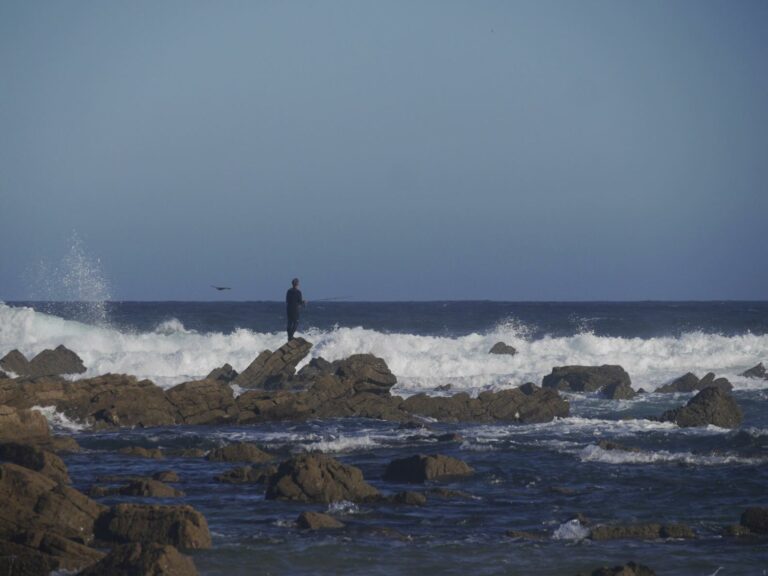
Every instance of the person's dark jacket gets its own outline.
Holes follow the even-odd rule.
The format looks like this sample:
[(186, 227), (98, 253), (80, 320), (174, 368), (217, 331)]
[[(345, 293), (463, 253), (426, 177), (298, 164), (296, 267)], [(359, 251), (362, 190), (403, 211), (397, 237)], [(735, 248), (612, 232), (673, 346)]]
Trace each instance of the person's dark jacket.
[(289, 318), (299, 318), (299, 309), (304, 303), (301, 291), (297, 288), (293, 287), (288, 289), (286, 295), (286, 300), (287, 314)]

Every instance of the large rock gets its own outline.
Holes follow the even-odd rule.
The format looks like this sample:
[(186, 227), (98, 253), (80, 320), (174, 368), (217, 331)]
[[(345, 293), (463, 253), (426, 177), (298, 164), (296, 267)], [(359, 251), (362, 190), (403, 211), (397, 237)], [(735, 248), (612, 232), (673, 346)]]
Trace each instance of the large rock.
[(4, 406), (0, 405), (0, 441), (15, 441), (29, 443), (35, 443), (46, 442), (50, 440), (50, 433), (48, 423), (44, 416), (38, 411), (23, 409), (18, 409), (8, 406)]
[(101, 552), (53, 533), (37, 531), (21, 533), (12, 541), (0, 540), (0, 573), (16, 576), (36, 576), (47, 575), (54, 571), (64, 571), (68, 573), (90, 565), (98, 561), (105, 555)]
[(0, 443), (0, 461), (10, 462), (36, 471), (41, 473), (57, 482), (68, 484), (70, 480), (66, 466), (60, 457), (53, 453), (34, 445), (15, 443)]
[(623, 524), (601, 525), (592, 528), (589, 538), (596, 541), (624, 539), (649, 540), (671, 538), (681, 538), (690, 539), (695, 538), (695, 534), (688, 526), (680, 524), (672, 524), (664, 525), (656, 523), (639, 523), (635, 524)]
[(311, 511), (307, 511), (300, 514), (297, 520), (297, 526), (301, 529), (315, 530), (328, 529), (336, 529), (343, 528), (345, 525), (331, 516), (326, 514)]
[(682, 427), (694, 427), (712, 425), (724, 428), (735, 428), (739, 426), (743, 419), (742, 411), (733, 397), (729, 393), (717, 388), (709, 387), (704, 389), (695, 396), (683, 407), (667, 411), (662, 414), (660, 420), (673, 422)]
[(493, 347), (489, 350), (489, 354), (505, 355), (509, 355), (514, 356), (518, 351), (513, 347), (501, 341), (493, 345)]
[(154, 543), (135, 543), (117, 546), (103, 559), (79, 573), (78, 576), (196, 576), (198, 573), (192, 559), (182, 554), (173, 546)]
[(40, 376), (47, 376), (63, 374), (78, 374), (83, 373), (87, 370), (80, 357), (74, 352), (62, 345), (58, 345), (54, 350), (47, 349), (42, 351), (29, 361), (27, 375), (35, 377)]
[(382, 395), (389, 395), (390, 390), (397, 380), (388, 367), (384, 360), (371, 354), (356, 354), (336, 363), (336, 375), (340, 377), (343, 382), (348, 382), (355, 393), (370, 393)]
[(18, 376), (29, 375), (29, 361), (19, 350), (15, 349), (7, 353), (0, 361), (0, 369), (14, 373)]
[(296, 366), (310, 351), (312, 344), (304, 339), (299, 337), (288, 342), (274, 352), (268, 350), (263, 352), (242, 372), (232, 382), (243, 388), (255, 388), (264, 389), (279, 388), (282, 381), (289, 379), (295, 374)]
[(135, 496), (157, 498), (173, 498), (186, 496), (183, 492), (156, 479), (146, 478), (133, 480), (126, 485), (118, 489), (119, 494), (125, 496)]
[(374, 500), (380, 497), (379, 492), (365, 481), (362, 473), (358, 468), (344, 464), (327, 455), (317, 453), (300, 455), (281, 463), (276, 474), (269, 479), (266, 495), (266, 499), (279, 499), (306, 502), (328, 503), (344, 500), (356, 502)]
[(656, 392), (663, 393), (684, 393), (698, 391), (711, 387), (718, 388), (726, 392), (731, 391), (733, 387), (729, 381), (725, 378), (716, 378), (714, 373), (709, 373), (700, 379), (694, 374), (689, 372), (684, 375), (676, 379), (672, 382), (656, 389)]
[[(741, 376), (751, 378), (757, 378), (768, 379), (768, 373), (762, 362), (747, 370), (741, 374)], [(1, 360), (0, 362), (0, 367), (3, 367)]]
[(543, 378), (542, 383), (543, 388), (553, 388), (558, 390), (574, 392), (596, 392), (609, 385), (616, 384), (624, 384), (631, 387), (630, 377), (622, 367), (617, 365), (604, 365), (600, 366), (572, 366), (554, 367), (551, 373)]
[(590, 574), (590, 576), (656, 576), (656, 573), (650, 568), (644, 565), (633, 562), (626, 563), (628, 564), (611, 567), (603, 567), (593, 570)]
[(263, 451), (254, 444), (242, 442), (232, 443), (222, 447), (216, 448), (210, 451), (207, 457), (208, 461), (225, 462), (239, 462), (262, 463), (271, 460), (273, 456)]
[(96, 539), (105, 542), (128, 543), (133, 542), (168, 544), (179, 548), (196, 549), (211, 547), (211, 538), (206, 519), (200, 513), (190, 506), (185, 505), (171, 506), (131, 504), (119, 504), (100, 516), (95, 527)]
[(233, 381), (238, 376), (238, 372), (229, 364), (227, 363), (222, 366), (213, 370), (206, 376), (205, 380), (216, 380), (228, 383)]
[(749, 529), (751, 532), (759, 534), (768, 534), (768, 507), (752, 507), (745, 510), (742, 515), (740, 521), (741, 525)]
[(420, 454), (409, 457), (394, 460), (390, 462), (385, 471), (383, 478), (388, 481), (414, 483), (423, 483), (427, 481), (436, 481), (469, 476), (474, 473), (473, 469), (462, 461), (452, 457), (441, 455), (428, 455)]
[(179, 422), (191, 425), (224, 423), (236, 419), (239, 412), (231, 386), (226, 381), (211, 379), (199, 381), (186, 382), (173, 387), (166, 391), (166, 398), (177, 408)]

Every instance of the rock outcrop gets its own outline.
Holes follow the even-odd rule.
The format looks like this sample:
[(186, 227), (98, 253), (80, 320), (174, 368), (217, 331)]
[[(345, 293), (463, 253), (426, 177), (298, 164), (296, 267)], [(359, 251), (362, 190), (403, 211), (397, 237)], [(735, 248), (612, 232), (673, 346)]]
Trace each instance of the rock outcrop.
[(14, 373), (18, 376), (38, 377), (65, 374), (78, 374), (86, 372), (86, 368), (78, 355), (61, 344), (53, 350), (49, 349), (44, 350), (35, 356), (32, 360), (28, 360), (21, 352), (15, 349), (4, 356), (0, 361), (0, 368)]
[(18, 376), (29, 374), (29, 361), (19, 350), (15, 349), (7, 353), (0, 361), (0, 369), (14, 373)]
[(637, 394), (635, 390), (625, 382), (614, 382), (616, 383), (609, 384), (603, 387), (600, 391), (601, 396), (608, 399), (619, 400), (626, 400), (634, 398)]
[[(768, 372), (762, 362), (747, 370), (740, 375), (748, 378), (755, 378), (768, 379)], [(3, 367), (1, 361), (0, 363), (0, 367)]]
[(364, 480), (362, 472), (356, 467), (343, 464), (337, 460), (324, 454), (313, 453), (300, 455), (281, 463), (276, 474), (270, 477), (266, 492), (266, 499), (278, 499), (304, 502), (327, 503), (345, 500), (355, 502), (362, 502), (378, 499), (381, 494)]
[(258, 355), (256, 359), (232, 381), (242, 388), (261, 389), (274, 389), (279, 388), (282, 382), (291, 378), (296, 373), (296, 366), (310, 351), (312, 344), (304, 339), (299, 337), (288, 342), (274, 352), (267, 350)]
[(238, 373), (230, 364), (226, 363), (224, 365), (211, 371), (205, 378), (207, 380), (215, 380), (224, 382), (228, 383), (234, 381), (238, 375)]
[(489, 354), (506, 355), (514, 356), (518, 352), (515, 348), (509, 345), (504, 342), (500, 341), (493, 345), (491, 349), (489, 350)]
[(59, 456), (42, 448), (33, 445), (10, 442), (0, 444), (0, 461), (10, 462), (38, 472), (46, 476), (59, 483), (68, 484), (70, 480), (66, 466)]
[(105, 555), (99, 551), (51, 532), (37, 531), (18, 533), (12, 541), (0, 540), (0, 573), (18, 576), (40, 576), (47, 575), (53, 571), (75, 571), (99, 561)]
[(543, 378), (542, 383), (543, 388), (553, 388), (557, 390), (573, 392), (597, 392), (610, 385), (622, 384), (631, 387), (631, 380), (626, 371), (620, 365), (603, 365), (601, 366), (572, 366), (554, 367), (551, 373)]
[(716, 378), (715, 374), (710, 372), (700, 379), (694, 374), (689, 372), (684, 375), (676, 379), (672, 382), (656, 389), (657, 393), (673, 393), (678, 392), (682, 393), (700, 391), (711, 387), (720, 389), (725, 392), (730, 392), (733, 387), (729, 381), (725, 378)]
[(99, 561), (80, 572), (77, 576), (136, 576), (140, 575), (149, 576), (196, 576), (198, 573), (192, 559), (182, 554), (173, 546), (153, 543), (133, 543), (114, 547), (109, 554)]
[(390, 462), (384, 473), (383, 479), (391, 482), (423, 483), (429, 481), (436, 481), (469, 476), (473, 474), (474, 470), (464, 462), (455, 458), (443, 455), (429, 455), (419, 454), (413, 456), (394, 460)]
[(208, 379), (200, 381), (193, 381), (180, 384), (166, 391), (165, 396), (176, 409), (177, 419), (187, 424), (217, 424), (236, 420), (239, 411), (236, 405), (232, 387), (226, 382), (219, 379)]
[(50, 433), (48, 423), (44, 416), (40, 412), (26, 409), (19, 409), (8, 406), (0, 405), (0, 441), (6, 442), (13, 441), (28, 443), (37, 443), (50, 441)]
[(262, 463), (273, 459), (273, 456), (263, 451), (255, 444), (242, 442), (237, 442), (211, 450), (206, 458), (210, 461), (223, 462), (239, 462)]
[(664, 412), (660, 418), (661, 421), (675, 422), (679, 427), (694, 427), (712, 425), (724, 428), (736, 428), (741, 424), (743, 417), (740, 407), (732, 396), (719, 388), (708, 387), (704, 389), (691, 399), (685, 406)]
[(297, 525), (300, 529), (316, 530), (327, 529), (336, 529), (343, 528), (345, 525), (331, 516), (326, 514), (310, 511), (300, 513), (296, 521)]
[(118, 504), (100, 516), (95, 526), (96, 539), (106, 543), (129, 543), (136, 542), (165, 544), (185, 549), (203, 549), (211, 547), (211, 537), (205, 517), (193, 508), (187, 505), (169, 506), (133, 504)]

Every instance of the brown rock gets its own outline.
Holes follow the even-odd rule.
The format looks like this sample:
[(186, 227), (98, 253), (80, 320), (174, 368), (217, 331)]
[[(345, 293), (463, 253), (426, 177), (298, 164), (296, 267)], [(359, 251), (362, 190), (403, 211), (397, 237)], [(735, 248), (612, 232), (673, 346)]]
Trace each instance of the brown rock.
[(353, 390), (358, 393), (367, 393), (388, 395), (390, 390), (397, 381), (396, 377), (392, 374), (384, 360), (371, 354), (355, 354), (335, 364), (337, 368), (336, 375), (340, 377), (342, 381), (350, 383)]
[(22, 533), (15, 539), (17, 543), (38, 551), (52, 559), (58, 570), (77, 570), (90, 565), (104, 557), (104, 553), (51, 532), (39, 531)]
[(180, 482), (180, 478), (178, 474), (174, 471), (170, 470), (166, 470), (162, 471), (159, 471), (153, 474), (152, 479), (157, 481), (164, 482), (176, 483)]
[(46, 349), (41, 352), (29, 361), (27, 375), (35, 377), (40, 376), (49, 376), (63, 374), (77, 374), (84, 373), (86, 369), (80, 357), (75, 353), (62, 345), (58, 345), (54, 350)]
[(0, 405), (0, 441), (12, 441), (37, 443), (50, 440), (50, 435), (48, 423), (44, 416), (37, 411), (33, 411), (13, 408), (9, 406), (4, 406)]
[(667, 411), (660, 416), (661, 421), (675, 422), (679, 427), (692, 427), (713, 425), (724, 428), (736, 428), (741, 424), (743, 417), (740, 407), (732, 396), (719, 388), (707, 387), (697, 394), (683, 407)]
[(125, 543), (136, 542), (168, 544), (181, 548), (211, 548), (211, 538), (207, 523), (203, 515), (190, 506), (182, 505), (170, 506), (131, 504), (119, 504), (100, 516), (96, 524), (96, 536), (99, 541)]
[(277, 472), (277, 466), (269, 466), (257, 468), (250, 466), (233, 468), (213, 478), (219, 482), (233, 484), (246, 484), (250, 483), (263, 484), (267, 483), (271, 477)]
[(232, 368), (230, 364), (227, 363), (222, 366), (213, 370), (206, 376), (205, 380), (216, 380), (228, 383), (234, 380), (238, 376), (238, 372)]
[(53, 453), (38, 447), (26, 444), (12, 443), (4, 443), (0, 445), (0, 460), (13, 463), (41, 473), (57, 482), (68, 484), (70, 480), (66, 466), (59, 456)]
[(36, 549), (5, 540), (0, 539), (0, 573), (5, 575), (14, 576), (41, 576), (50, 574), (53, 571), (58, 569), (58, 561)]
[(596, 569), (591, 572), (591, 576), (656, 576), (656, 573), (648, 567), (634, 562), (630, 562), (622, 566), (604, 567)]
[(326, 514), (309, 511), (307, 512), (302, 512), (297, 519), (297, 526), (301, 529), (317, 530), (324, 529), (336, 529), (343, 528), (345, 525), (331, 516)]
[(118, 494), (125, 496), (136, 496), (158, 498), (173, 498), (186, 496), (183, 492), (160, 481), (152, 479), (141, 479), (129, 482), (126, 486), (119, 488)]
[(393, 503), (397, 504), (415, 506), (422, 506), (427, 504), (427, 498), (422, 492), (407, 491), (403, 491), (395, 494), (391, 499)]
[(198, 573), (192, 559), (182, 554), (173, 546), (153, 543), (135, 543), (117, 546), (102, 560), (79, 573), (78, 576), (196, 576)]
[(164, 459), (165, 457), (164, 453), (158, 448), (154, 448), (150, 449), (139, 446), (133, 446), (120, 449), (118, 452), (123, 455), (136, 457), (150, 459)]
[(166, 396), (171, 404), (175, 406), (178, 412), (178, 421), (192, 425), (221, 423), (236, 419), (239, 411), (236, 405), (232, 388), (228, 383), (220, 380), (207, 379), (200, 381), (186, 382), (173, 387), (166, 391)]
[(255, 444), (242, 442), (228, 444), (228, 445), (210, 450), (206, 460), (220, 462), (241, 462), (262, 463), (271, 460), (273, 456), (259, 449)]
[(474, 472), (472, 468), (462, 461), (452, 457), (441, 455), (426, 455), (421, 454), (391, 461), (387, 467), (383, 476), (384, 480), (396, 482), (421, 483), (428, 481), (441, 480), (472, 475)]
[(295, 373), (295, 367), (310, 351), (312, 344), (302, 338), (294, 338), (274, 352), (268, 350), (263, 352), (242, 372), (232, 381), (243, 388), (279, 388), (281, 382), (291, 378)]

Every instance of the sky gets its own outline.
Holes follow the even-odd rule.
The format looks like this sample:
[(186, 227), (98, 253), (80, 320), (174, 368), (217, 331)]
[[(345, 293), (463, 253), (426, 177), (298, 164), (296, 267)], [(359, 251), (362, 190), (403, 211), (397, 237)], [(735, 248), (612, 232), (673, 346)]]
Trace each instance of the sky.
[[(109, 1), (5, 0), (0, 3), (0, 301), (72, 297), (63, 287), (75, 242), (114, 300), (280, 300), (292, 277), (300, 276), (306, 299), (345, 296), (360, 300), (657, 300), (768, 299), (768, 67), (768, 2), (743, 0), (461, 1)], [(230, 292), (215, 292), (210, 284), (231, 285)]]

